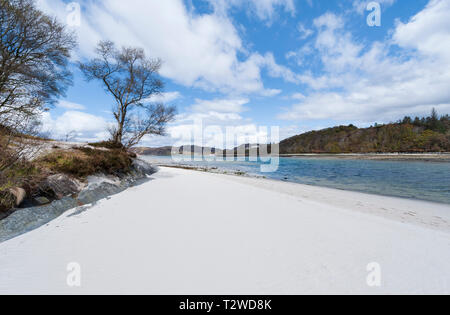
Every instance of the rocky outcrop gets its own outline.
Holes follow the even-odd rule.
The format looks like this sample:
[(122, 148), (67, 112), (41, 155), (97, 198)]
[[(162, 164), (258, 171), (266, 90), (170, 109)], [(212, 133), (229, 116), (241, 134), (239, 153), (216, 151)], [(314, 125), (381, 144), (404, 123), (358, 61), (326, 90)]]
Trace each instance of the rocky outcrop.
[(136, 177), (143, 177), (154, 174), (157, 170), (150, 164), (142, 160), (138, 159), (134, 159), (132, 165), (132, 171), (131, 171), (135, 178)]
[(139, 160), (134, 160), (130, 174), (117, 178), (100, 175), (93, 177), (88, 181), (88, 185), (82, 185), (78, 182), (64, 175), (56, 175), (49, 177), (46, 181), (44, 186), (61, 198), (48, 204), (31, 208), (19, 209), (4, 219), (0, 221), (0, 243), (40, 227), (60, 216), (65, 212), (71, 209), (92, 204), (100, 200), (119, 193), (132, 186), (137, 185), (147, 180), (149, 175), (153, 174), (158, 170), (146, 162)]
[(79, 193), (84, 187), (84, 185), (78, 181), (69, 177), (69, 176), (62, 174), (57, 174), (48, 177), (40, 186), (40, 190), (45, 194), (49, 196), (57, 199), (61, 199), (64, 197), (74, 195)]

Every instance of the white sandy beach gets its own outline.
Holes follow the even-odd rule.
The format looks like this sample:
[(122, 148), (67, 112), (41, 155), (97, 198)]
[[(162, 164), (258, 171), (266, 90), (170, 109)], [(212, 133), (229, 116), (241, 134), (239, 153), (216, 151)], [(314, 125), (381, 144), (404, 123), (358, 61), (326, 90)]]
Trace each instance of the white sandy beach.
[[(37, 230), (0, 244), (0, 293), (112, 294), (313, 294), (337, 293), (341, 294), (450, 293), (450, 206), (431, 203), (370, 195), (259, 179), (245, 178), (177, 169), (162, 168), (149, 182), (102, 201), (83, 212), (73, 210)], [(81, 266), (81, 287), (69, 287), (66, 282), (68, 264), (74, 262)], [(381, 268), (381, 287), (367, 286), (367, 265), (375, 261)]]

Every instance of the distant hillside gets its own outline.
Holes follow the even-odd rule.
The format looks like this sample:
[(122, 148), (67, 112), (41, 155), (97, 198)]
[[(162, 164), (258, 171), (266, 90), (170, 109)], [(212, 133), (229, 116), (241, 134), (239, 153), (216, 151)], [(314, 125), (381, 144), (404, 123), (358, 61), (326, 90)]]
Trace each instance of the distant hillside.
[(448, 115), (439, 118), (434, 110), (430, 117), (413, 119), (406, 117), (400, 122), (384, 125), (378, 125), (368, 128), (360, 129), (352, 125), (336, 127), (317, 131), (313, 131), (284, 140), (280, 144), (280, 154), (322, 153), (386, 153), (397, 152), (412, 153), (435, 152), (450, 152), (450, 119)]
[[(369, 128), (358, 128), (352, 125), (330, 128), (318, 131), (314, 131), (295, 136), (280, 142), (280, 154), (289, 154), (328, 153), (334, 154), (345, 153), (391, 153), (395, 152), (408, 153), (443, 152), (450, 152), (450, 119), (448, 115), (439, 117), (434, 110), (430, 117), (413, 119), (409, 117), (395, 123), (374, 126)], [(203, 152), (208, 155), (212, 153), (218, 156), (225, 154), (236, 155), (249, 155), (250, 151), (264, 154), (263, 152), (271, 153), (271, 146), (260, 152), (258, 144), (245, 144), (236, 148), (224, 151), (220, 149), (210, 148), (204, 148), (187, 145), (177, 150), (185, 153), (192, 152)], [(143, 155), (170, 156), (172, 151), (172, 147), (164, 147), (160, 148), (138, 148), (132, 149), (135, 153)]]
[(168, 146), (167, 147), (153, 148), (141, 147), (133, 148), (132, 151), (137, 154), (142, 155), (164, 156), (169, 156), (171, 155), (172, 147)]

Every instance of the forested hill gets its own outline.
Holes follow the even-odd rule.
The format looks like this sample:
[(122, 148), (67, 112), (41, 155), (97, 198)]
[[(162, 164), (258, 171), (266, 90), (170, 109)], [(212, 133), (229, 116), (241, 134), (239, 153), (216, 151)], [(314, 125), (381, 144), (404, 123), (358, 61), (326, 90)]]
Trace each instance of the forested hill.
[(372, 127), (363, 129), (358, 128), (352, 125), (336, 127), (307, 133), (289, 138), (280, 143), (280, 153), (285, 154), (318, 153), (387, 153), (398, 152), (413, 153), (436, 152), (450, 152), (450, 119), (449, 115), (439, 117), (434, 109), (430, 117), (413, 119), (409, 117), (405, 117), (402, 121), (384, 125), (376, 125)]

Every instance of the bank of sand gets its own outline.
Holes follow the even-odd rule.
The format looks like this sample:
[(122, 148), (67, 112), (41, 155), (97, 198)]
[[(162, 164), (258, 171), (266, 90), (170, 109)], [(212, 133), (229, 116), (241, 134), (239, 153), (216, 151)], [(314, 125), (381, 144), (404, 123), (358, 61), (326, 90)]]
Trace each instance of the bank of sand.
[[(267, 180), (198, 172), (180, 169), (162, 168), (149, 182), (102, 201), (85, 211), (75, 209), (37, 230), (0, 244), (0, 294), (31, 293), (87, 294), (106, 293), (189, 294), (291, 294), (314, 293), (372, 294), (391, 293), (450, 293), (450, 206), (425, 202), (369, 195)], [(74, 262), (81, 267), (81, 287), (68, 287), (67, 282), (67, 265)], [(372, 263), (381, 268), (381, 287), (367, 286), (367, 266)]]

